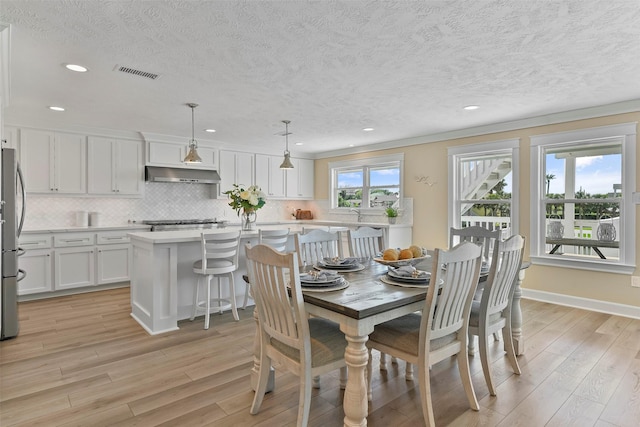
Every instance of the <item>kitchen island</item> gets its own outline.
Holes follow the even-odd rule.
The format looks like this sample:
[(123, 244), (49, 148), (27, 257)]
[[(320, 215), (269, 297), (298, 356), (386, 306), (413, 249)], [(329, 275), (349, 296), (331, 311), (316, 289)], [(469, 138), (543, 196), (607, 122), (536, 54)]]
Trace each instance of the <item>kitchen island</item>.
[[(131, 279), (131, 316), (150, 334), (160, 334), (178, 329), (178, 321), (189, 318), (191, 314), (195, 285), (197, 278), (192, 269), (193, 263), (201, 257), (200, 240), (201, 230), (181, 230), (179, 231), (137, 232), (129, 234), (133, 252)], [(357, 223), (350, 224), (314, 221), (296, 221), (258, 225), (262, 229), (276, 229), (289, 228), (292, 234), (301, 232), (302, 228), (329, 227), (331, 231), (346, 231), (347, 228), (373, 224)], [(240, 249), (239, 268), (234, 274), (236, 301), (241, 302), (244, 298), (246, 287), (242, 277), (246, 272), (244, 249)], [(255, 245), (258, 240), (258, 231), (242, 231), (241, 246), (248, 244)], [(234, 227), (207, 230), (207, 232), (226, 232)], [(288, 250), (294, 250), (293, 234), (288, 241)], [(385, 224), (374, 224), (388, 231), (389, 226)], [(227, 297), (224, 285), (222, 298)]]

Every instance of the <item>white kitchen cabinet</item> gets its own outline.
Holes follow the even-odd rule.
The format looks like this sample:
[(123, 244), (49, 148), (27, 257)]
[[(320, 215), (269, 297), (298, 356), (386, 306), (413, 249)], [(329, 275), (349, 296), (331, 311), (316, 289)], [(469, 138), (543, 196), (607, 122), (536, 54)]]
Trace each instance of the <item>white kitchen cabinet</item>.
[(2, 148), (9, 148), (18, 149), (18, 138), (19, 132), (18, 128), (8, 126), (4, 126), (2, 135), (2, 139), (6, 141), (2, 144)]
[(195, 165), (189, 165), (182, 162), (188, 151), (188, 141), (186, 138), (184, 143), (169, 142), (161, 141), (148, 141), (147, 146), (147, 152), (146, 165), (151, 166), (177, 167), (181, 168), (218, 169), (218, 152), (217, 148), (204, 144), (199, 143), (197, 149), (198, 155), (202, 158), (202, 163)]
[(131, 248), (129, 244), (123, 244), (119, 245), (103, 245), (97, 247), (97, 285), (127, 281), (130, 279), (131, 263)]
[(56, 248), (54, 256), (55, 261), (54, 266), (55, 277), (54, 284), (54, 290), (60, 290), (92, 286), (96, 285), (95, 276), (95, 250), (93, 246), (88, 247), (76, 247)]
[(220, 159), (219, 172), (221, 181), (218, 187), (220, 196), (226, 191), (233, 189), (233, 184), (241, 185), (247, 188), (255, 183), (254, 174), (254, 153), (239, 152), (224, 150), (220, 150)]
[(269, 155), (257, 154), (255, 156), (255, 182), (270, 199), (284, 199), (286, 195), (285, 180), (285, 170), (280, 169), (279, 166), (282, 161), (282, 157)]
[(291, 160), (294, 166), (293, 169), (286, 170), (286, 197), (290, 199), (313, 199), (314, 195), (314, 161), (310, 159), (292, 158)]
[(25, 175), (26, 191), (34, 193), (75, 194), (86, 194), (86, 137), (82, 135), (61, 133), (40, 130), (26, 129), (21, 129), (19, 142), (21, 165)]
[(42, 249), (38, 250), (29, 250), (19, 258), (19, 267), (26, 272), (25, 278), (18, 282), (18, 295), (25, 295), (45, 292), (49, 292), (53, 290), (52, 272), (52, 253), (51, 249)]
[(89, 137), (88, 142), (88, 190), (89, 194), (115, 195), (142, 195), (143, 182), (142, 143), (137, 141), (130, 141), (99, 137)]

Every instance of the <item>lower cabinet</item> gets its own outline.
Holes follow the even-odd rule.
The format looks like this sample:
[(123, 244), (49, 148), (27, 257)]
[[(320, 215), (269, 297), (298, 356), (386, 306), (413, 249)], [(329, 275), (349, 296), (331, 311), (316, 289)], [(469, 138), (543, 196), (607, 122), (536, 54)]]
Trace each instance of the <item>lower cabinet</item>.
[(130, 280), (132, 253), (128, 235), (131, 230), (121, 231), (85, 232), (57, 232), (45, 234), (27, 234), (20, 237), (20, 246), (27, 250), (19, 259), (20, 268), (27, 272), (26, 277), (18, 283), (18, 295), (37, 294), (86, 288), (115, 283), (126, 282)]
[(131, 246), (122, 244), (120, 245), (102, 245), (97, 247), (97, 285), (127, 281), (131, 278), (130, 277)]
[(66, 289), (93, 286), (96, 284), (95, 277), (95, 252), (94, 247), (79, 247), (75, 248), (60, 248), (55, 250), (55, 260), (54, 269), (55, 273), (54, 290), (62, 290)]
[(19, 258), (19, 264), (21, 269), (28, 272), (24, 279), (18, 282), (18, 295), (25, 295), (53, 291), (52, 270), (52, 253), (51, 249), (39, 249), (34, 250), (28, 250), (24, 255)]

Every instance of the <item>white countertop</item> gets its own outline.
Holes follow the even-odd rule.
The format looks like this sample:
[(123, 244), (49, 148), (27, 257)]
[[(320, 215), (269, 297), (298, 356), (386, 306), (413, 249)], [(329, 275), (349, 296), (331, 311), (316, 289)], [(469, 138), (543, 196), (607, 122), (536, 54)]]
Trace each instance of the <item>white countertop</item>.
[(51, 233), (58, 232), (88, 232), (105, 231), (128, 230), (149, 230), (150, 226), (142, 224), (126, 224), (124, 225), (101, 226), (89, 227), (74, 227), (74, 226), (42, 228), (38, 229), (23, 229), (21, 234)]

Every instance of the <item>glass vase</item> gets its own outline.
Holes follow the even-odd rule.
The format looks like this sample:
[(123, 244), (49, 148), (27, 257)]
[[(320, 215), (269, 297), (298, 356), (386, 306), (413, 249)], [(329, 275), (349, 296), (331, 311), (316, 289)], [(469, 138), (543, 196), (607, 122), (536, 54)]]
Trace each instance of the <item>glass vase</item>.
[(257, 214), (255, 210), (243, 210), (241, 217), (242, 219), (242, 231), (250, 231), (255, 230), (257, 217)]

